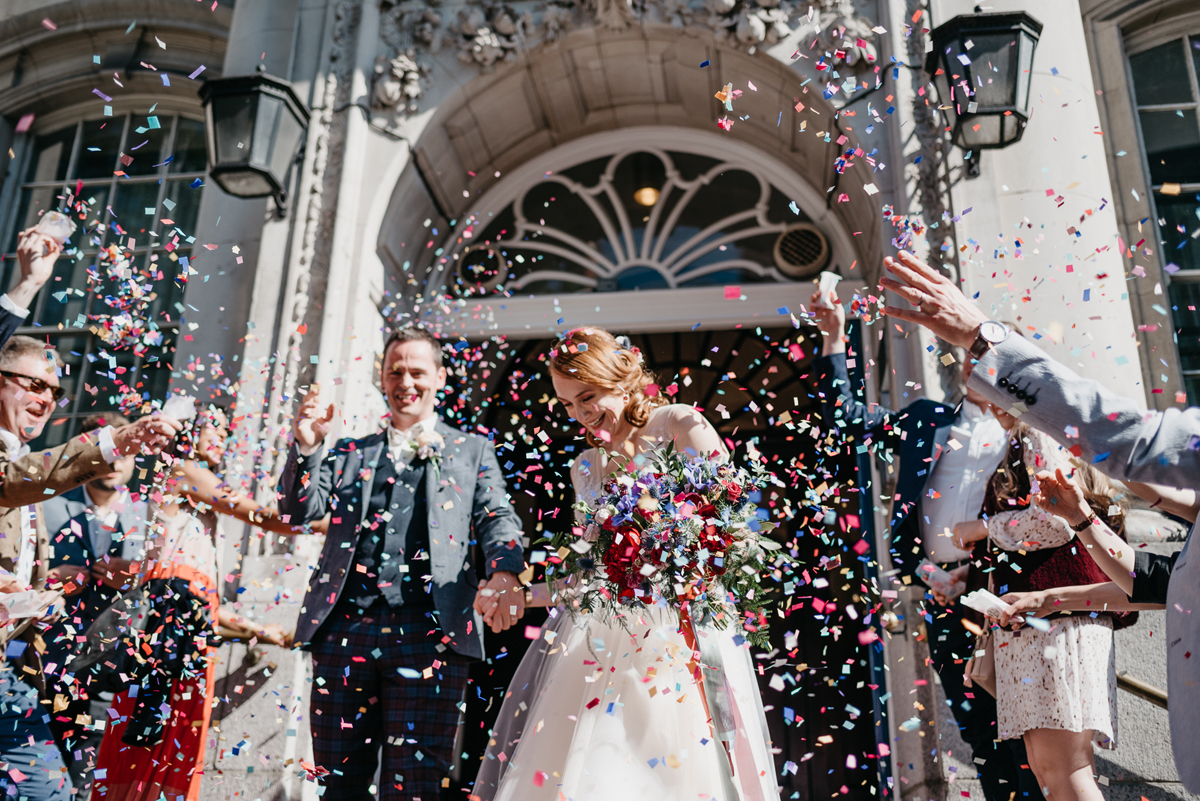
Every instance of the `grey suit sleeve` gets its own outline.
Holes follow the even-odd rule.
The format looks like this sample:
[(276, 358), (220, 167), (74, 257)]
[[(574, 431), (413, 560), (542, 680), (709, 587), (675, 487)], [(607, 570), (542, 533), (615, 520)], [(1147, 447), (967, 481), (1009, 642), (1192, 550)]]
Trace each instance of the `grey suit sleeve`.
[[(1112, 477), (1184, 488), (1200, 489), (1200, 408), (1145, 413), (1130, 399), (1114, 394), (1094, 380), (1082, 378), (1019, 336), (1011, 336), (979, 360), (969, 385), (993, 403), (1011, 412), (1015, 405), (1021, 420), (1045, 432), (1069, 449), (1078, 445), (1084, 458)], [(1032, 396), (1023, 410), (1014, 396), (996, 384), (1002, 377), (1015, 384)], [(1078, 429), (1077, 439), (1066, 436), (1067, 425)]]
[(489, 578), (495, 571), (521, 572), (524, 567), (524, 552), (521, 541), (522, 525), (509, 500), (505, 483), (494, 448), (490, 442), (483, 442), (478, 474), (475, 486), (472, 514), (477, 539), (486, 560), (485, 571)]
[[(332, 489), (336, 465), (336, 450), (326, 458), (324, 448), (309, 456), (302, 456), (294, 442), (289, 449), (288, 456), (280, 482), (279, 501), (278, 505), (281, 514), (288, 515), (288, 522), (293, 525), (303, 525), (319, 519), (325, 515)], [(303, 479), (307, 474), (307, 482)]]

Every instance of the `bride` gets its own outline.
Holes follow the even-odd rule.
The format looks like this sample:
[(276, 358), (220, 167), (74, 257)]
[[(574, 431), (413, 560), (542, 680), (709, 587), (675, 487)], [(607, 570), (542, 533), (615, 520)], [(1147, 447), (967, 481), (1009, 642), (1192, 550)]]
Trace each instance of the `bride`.
[[(585, 613), (575, 619), (558, 605), (537, 641), (528, 649), (506, 696), (471, 797), (487, 801), (774, 801), (779, 798), (768, 732), (748, 647), (734, 624), (721, 631), (707, 629), (707, 649), (724, 668), (717, 682), (733, 731), (713, 732), (704, 695), (688, 668), (693, 654), (680, 631), (675, 610), (630, 608), (622, 621)], [(593, 501), (612, 472), (642, 463), (647, 452), (673, 442), (680, 453), (728, 458), (728, 452), (712, 425), (691, 406), (669, 405), (656, 391), (637, 351), (600, 328), (581, 328), (557, 342), (548, 359), (556, 395), (565, 412), (584, 427), (590, 446), (573, 463), (570, 474), (578, 500)], [(475, 605), (489, 622), (498, 600), (480, 593)]]

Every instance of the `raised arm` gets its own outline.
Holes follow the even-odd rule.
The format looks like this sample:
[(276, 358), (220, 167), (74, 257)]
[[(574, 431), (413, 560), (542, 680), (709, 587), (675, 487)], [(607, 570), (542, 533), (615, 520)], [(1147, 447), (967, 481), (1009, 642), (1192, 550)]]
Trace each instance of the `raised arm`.
[(263, 506), (247, 495), (234, 492), (222, 483), (214, 473), (192, 460), (185, 460), (178, 465), (178, 491), (188, 496), (193, 501), (210, 505), (217, 513), (230, 516), (270, 532), (286, 535), (307, 533), (311, 530), (303, 526), (284, 522), (278, 509)]
[(1017, 382), (1035, 401), (1018, 409), (1021, 419), (1043, 431), (1068, 448), (1079, 447), (1081, 456), (1101, 471), (1120, 479), (1200, 489), (1200, 451), (1190, 443), (1200, 441), (1200, 408), (1143, 413), (1133, 401), (1113, 393), (1097, 382), (1079, 376), (1021, 337), (1010, 336), (982, 358), (970, 379), (971, 386), (1000, 407), (1011, 410), (1017, 400), (996, 383), (1002, 378)]
[(107, 427), (72, 438), (60, 446), (10, 461), (0, 456), (0, 507), (14, 507), (36, 504), (67, 491), (110, 471), (109, 465), (122, 456), (140, 453), (156, 454), (171, 441), (182, 425), (168, 417), (153, 415), (115, 429)]
[(1150, 504), (1154, 508), (1187, 520), (1194, 523), (1200, 513), (1200, 501), (1195, 490), (1170, 487), (1133, 481), (1124, 481), (1125, 486), (1136, 495)]
[[(1200, 441), (1200, 408), (1143, 413), (1132, 400), (1114, 394), (1095, 381), (1082, 378), (1021, 337), (1011, 335), (984, 353), (968, 381), (971, 387), (992, 402), (1045, 432), (1069, 449), (1078, 445), (1081, 455), (1103, 472), (1117, 478), (1185, 488), (1200, 488), (1200, 449), (1192, 444)], [(881, 286), (894, 291), (916, 308), (886, 307), (886, 315), (922, 325), (955, 346), (970, 347), (979, 335), (986, 315), (950, 280), (906, 251), (900, 251), (898, 259), (886, 258), (883, 265), (894, 276), (881, 279)], [(1000, 381), (1013, 382), (1033, 398), (1018, 405), (1014, 396), (998, 385)], [(1066, 436), (1069, 425), (1074, 435)]]
[(279, 500), (279, 511), (287, 517), (290, 525), (303, 525), (319, 519), (325, 515), (338, 465), (337, 447), (328, 459), (323, 459), (323, 444), (331, 425), (336, 410), (332, 402), (323, 412), (319, 409), (320, 386), (314, 382), (305, 394), (293, 423), (293, 439), (280, 481)]

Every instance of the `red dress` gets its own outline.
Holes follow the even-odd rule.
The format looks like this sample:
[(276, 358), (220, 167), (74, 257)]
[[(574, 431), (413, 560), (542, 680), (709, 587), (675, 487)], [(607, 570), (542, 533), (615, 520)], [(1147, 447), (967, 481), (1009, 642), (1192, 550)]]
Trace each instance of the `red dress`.
[[(205, 747), (215, 689), (216, 649), (209, 647), (205, 654), (208, 664), (202, 677), (175, 680), (169, 700), (171, 711), (160, 744), (150, 748), (126, 745), (122, 740), (128, 716), (133, 712), (136, 700), (123, 691), (114, 698), (110, 720), (97, 758), (91, 801), (157, 801), (164, 796), (169, 801), (198, 801), (203, 770)], [(181, 511), (173, 518), (162, 517), (165, 527), (164, 535), (149, 550), (148, 557), (155, 562), (146, 578), (179, 578), (188, 580), (193, 594), (208, 598), (214, 624), (219, 610), (213, 541), (206, 527), (192, 514)], [(165, 552), (166, 559), (154, 559)]]

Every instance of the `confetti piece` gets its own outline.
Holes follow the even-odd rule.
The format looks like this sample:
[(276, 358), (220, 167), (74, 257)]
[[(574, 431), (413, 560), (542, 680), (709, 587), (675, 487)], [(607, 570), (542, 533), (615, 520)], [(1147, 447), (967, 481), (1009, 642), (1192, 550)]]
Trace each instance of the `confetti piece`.
[(202, 73), (205, 71), (206, 67), (205, 65), (201, 65), (188, 75), (188, 79), (194, 80)]

